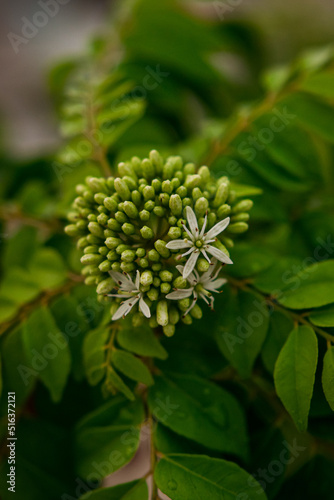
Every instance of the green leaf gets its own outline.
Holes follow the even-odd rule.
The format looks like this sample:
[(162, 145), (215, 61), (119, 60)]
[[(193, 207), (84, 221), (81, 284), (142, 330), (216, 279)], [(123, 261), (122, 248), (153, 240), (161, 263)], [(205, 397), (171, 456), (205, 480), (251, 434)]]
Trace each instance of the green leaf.
[(114, 472), (123, 466), (131, 460), (136, 452), (140, 441), (140, 427), (145, 417), (143, 405), (141, 399), (130, 403), (118, 396), (82, 419), (77, 425), (75, 431), (75, 442), (74, 449), (76, 468), (77, 473), (84, 478), (88, 478), (93, 471), (99, 480)]
[(97, 385), (104, 377), (106, 370), (105, 358), (106, 354), (105, 347), (111, 334), (107, 327), (103, 326), (91, 331), (85, 337), (83, 345), (83, 357), (86, 376), (90, 385)]
[(12, 238), (8, 239), (4, 250), (3, 261), (3, 266), (5, 270), (11, 267), (25, 267), (30, 263), (31, 258), (37, 249), (37, 232), (36, 228), (26, 226), (20, 229)]
[(6, 299), (16, 304), (21, 305), (34, 299), (38, 296), (40, 292), (40, 288), (36, 284), (33, 277), (26, 271), (20, 268), (15, 267), (8, 270), (4, 278), (1, 283), (0, 294)]
[(23, 340), (28, 363), (28, 368), (34, 370), (50, 392), (52, 399), (56, 402), (60, 400), (71, 368), (71, 358), (68, 344), (68, 340), (58, 328), (53, 317), (47, 308), (42, 308), (32, 313), (23, 327)]
[(328, 349), (324, 357), (323, 365), (322, 380), (323, 389), (327, 400), (332, 410), (334, 411), (334, 347), (330, 347), (332, 348)]
[(146, 385), (151, 385), (154, 383), (150, 372), (146, 365), (132, 354), (124, 351), (118, 350), (113, 350), (111, 358), (112, 362), (116, 369), (122, 373), (129, 378), (137, 382), (141, 382)]
[(149, 326), (144, 325), (139, 327), (126, 326), (118, 331), (117, 338), (118, 343), (122, 348), (141, 356), (153, 357), (164, 360), (168, 355), (166, 350), (162, 346), (152, 330)]
[(256, 359), (265, 340), (268, 328), (270, 314), (267, 306), (262, 297), (257, 294), (241, 291), (236, 294), (233, 291), (224, 305), (224, 312), (221, 316), (220, 322), (215, 332), (216, 339), (220, 350), (233, 367), (237, 369), (240, 375), (245, 378), (250, 376)]
[(332, 305), (321, 309), (315, 310), (311, 312), (309, 318), (314, 325), (321, 327), (333, 327), (334, 325), (334, 305)]
[(62, 284), (66, 278), (66, 269), (63, 260), (56, 250), (49, 248), (42, 248), (35, 253), (29, 266), (29, 270), (35, 282), (39, 285), (42, 290), (53, 288)]
[(5, 322), (9, 320), (13, 317), (14, 317), (18, 309), (18, 306), (12, 301), (0, 295), (0, 323)]
[(307, 429), (308, 417), (315, 379), (315, 374), (318, 356), (318, 345), (317, 338), (312, 328), (305, 326), (299, 326), (292, 331), (281, 351), (276, 362), (274, 374), (274, 378), (276, 390), (285, 407), (293, 419), (299, 431), (304, 431)]
[(230, 186), (231, 190), (235, 191), (236, 195), (237, 198), (242, 197), (251, 197), (259, 195), (261, 195), (263, 191), (262, 189), (257, 187), (234, 183), (235, 182), (230, 182)]
[(334, 302), (334, 289), (333, 285), (334, 277), (334, 259), (313, 264), (289, 278), (287, 285), (282, 288), (282, 293), (278, 298), (279, 302), (286, 307), (293, 309), (303, 309), (323, 306)]
[(259, 500), (265, 500), (266, 496), (261, 487), (253, 477), (234, 463), (225, 460), (210, 458), (206, 456), (198, 455), (193, 455), (171, 454), (161, 459), (156, 467), (155, 476), (155, 480), (160, 490), (174, 500), (208, 499), (215, 500), (234, 500), (238, 499)]
[(150, 389), (148, 398), (149, 406), (155, 418), (173, 431), (210, 449), (234, 454), (243, 457), (247, 456), (247, 438), (244, 414), (238, 402), (231, 394), (214, 384), (196, 376), (190, 375), (171, 375), (167, 377), (156, 377), (154, 386)]
[(332, 68), (331, 71), (326, 71), (319, 73), (310, 75), (301, 85), (301, 90), (315, 94), (322, 97), (330, 99), (334, 99), (334, 72)]
[(135, 397), (133, 393), (118, 374), (110, 367), (108, 367), (107, 370), (107, 374), (104, 386), (107, 392), (113, 392), (115, 389), (119, 391), (123, 394), (131, 401), (132, 401), (136, 398)]
[(146, 482), (142, 480), (138, 480), (123, 484), (112, 487), (100, 489), (90, 492), (81, 497), (80, 496), (80, 500), (148, 500), (148, 488)]
[(274, 372), (275, 363), (280, 352), (289, 335), (293, 328), (293, 322), (290, 316), (279, 311), (273, 311), (270, 317), (268, 332), (261, 351), (261, 357), (266, 368), (270, 373)]
[[(28, 361), (23, 343), (23, 329), (20, 327), (10, 332), (10, 334), (1, 339), (1, 344), (3, 385), (3, 395), (7, 392), (16, 392), (16, 403), (19, 407), (23, 404), (31, 392), (34, 386), (36, 380), (37, 374), (36, 370), (32, 370), (27, 367)], [(5, 400), (1, 402), (5, 405), (8, 403)]]
[(88, 325), (83, 316), (80, 312), (79, 303), (73, 296), (66, 296), (58, 299), (52, 303), (50, 308), (58, 327), (68, 338), (72, 361), (72, 369), (75, 380), (81, 380), (84, 374), (83, 359), (83, 343), (85, 334), (88, 329)]
[(256, 288), (260, 291), (267, 294), (274, 295), (279, 295), (281, 290), (283, 289), (286, 284), (287, 280), (294, 274), (293, 271), (300, 262), (297, 258), (293, 257), (283, 257), (279, 259), (277, 258), (276, 262), (269, 268), (264, 270), (255, 276), (253, 283)]
[(259, 248), (259, 246), (245, 243), (241, 243), (236, 247), (231, 250), (231, 257), (235, 265), (228, 269), (229, 274), (233, 276), (241, 277), (245, 278), (253, 276), (264, 270), (269, 268), (273, 263), (275, 258), (274, 254), (265, 248)]

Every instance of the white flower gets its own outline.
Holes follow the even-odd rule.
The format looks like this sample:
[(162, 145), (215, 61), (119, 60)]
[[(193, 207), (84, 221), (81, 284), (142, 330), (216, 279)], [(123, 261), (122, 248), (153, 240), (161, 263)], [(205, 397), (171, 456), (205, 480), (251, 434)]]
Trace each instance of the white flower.
[(114, 321), (126, 316), (131, 310), (135, 304), (139, 301), (139, 309), (147, 318), (151, 317), (150, 309), (144, 300), (143, 294), (140, 290), (140, 273), (137, 269), (136, 274), (136, 279), (134, 283), (129, 275), (114, 271), (110, 271), (109, 273), (114, 280), (119, 286), (119, 293), (115, 294), (111, 294), (108, 296), (112, 297), (123, 298), (129, 298), (122, 303), (111, 319)]
[(207, 222), (207, 214), (205, 217), (201, 231), (199, 233), (198, 222), (195, 213), (188, 205), (186, 208), (186, 215), (190, 230), (183, 226), (189, 236), (190, 240), (186, 239), (179, 239), (170, 241), (166, 246), (168, 249), (177, 250), (188, 248), (190, 249), (182, 255), (182, 257), (191, 254), (185, 265), (183, 271), (183, 278), (187, 278), (194, 269), (200, 253), (210, 262), (207, 252), (221, 262), (229, 264), (233, 264), (232, 260), (222, 251), (209, 244), (216, 241), (216, 236), (220, 234), (228, 225), (231, 219), (228, 217), (214, 225), (206, 234), (205, 230)]
[[(196, 270), (189, 274), (187, 279), (191, 286), (185, 289), (177, 289), (166, 296), (167, 299), (180, 300), (193, 296), (192, 304), (184, 314), (185, 317), (196, 303), (198, 297), (202, 298), (208, 305), (210, 299), (210, 307), (213, 308), (214, 298), (211, 292), (215, 292), (218, 293), (218, 289), (228, 280), (221, 278), (217, 278), (222, 266), (220, 266), (215, 270), (218, 261), (214, 259), (208, 270), (200, 276)], [(184, 272), (184, 266), (175, 266), (181, 274)]]

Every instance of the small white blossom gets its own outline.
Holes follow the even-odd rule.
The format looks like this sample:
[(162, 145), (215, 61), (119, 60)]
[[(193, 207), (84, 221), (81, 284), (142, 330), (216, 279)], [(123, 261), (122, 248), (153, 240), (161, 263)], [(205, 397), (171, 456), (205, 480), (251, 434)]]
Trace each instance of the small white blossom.
[[(182, 289), (177, 289), (166, 296), (167, 299), (176, 300), (181, 300), (193, 296), (192, 304), (184, 314), (185, 317), (196, 303), (197, 299), (200, 297), (208, 304), (210, 303), (210, 307), (213, 308), (214, 298), (211, 292), (215, 292), (218, 293), (219, 288), (226, 283), (226, 279), (221, 278), (217, 278), (222, 266), (218, 266), (216, 270), (217, 260), (214, 258), (208, 270), (200, 276), (196, 269), (190, 273), (187, 279), (190, 285), (190, 288)], [(178, 265), (177, 270), (182, 274), (184, 271), (184, 266)]]
[(135, 304), (139, 301), (139, 309), (147, 318), (151, 317), (150, 309), (144, 300), (143, 294), (140, 290), (140, 273), (137, 269), (135, 284), (128, 274), (123, 274), (114, 270), (109, 272), (114, 281), (118, 284), (119, 288), (119, 292), (116, 294), (110, 294), (109, 297), (123, 298), (127, 298), (120, 306), (111, 319), (114, 321), (126, 316), (131, 310)]
[(205, 217), (201, 231), (199, 231), (197, 218), (191, 207), (187, 206), (186, 209), (186, 215), (190, 230), (184, 225), (183, 227), (189, 236), (190, 239), (179, 239), (170, 241), (166, 246), (169, 249), (173, 250), (190, 249), (181, 255), (183, 256), (190, 255), (183, 269), (183, 278), (187, 279), (194, 269), (200, 253), (211, 263), (210, 259), (207, 254), (207, 252), (221, 262), (229, 264), (233, 264), (232, 260), (222, 251), (209, 244), (215, 241), (217, 236), (227, 227), (231, 219), (228, 217), (214, 225), (206, 234), (205, 230), (207, 222), (207, 214)]

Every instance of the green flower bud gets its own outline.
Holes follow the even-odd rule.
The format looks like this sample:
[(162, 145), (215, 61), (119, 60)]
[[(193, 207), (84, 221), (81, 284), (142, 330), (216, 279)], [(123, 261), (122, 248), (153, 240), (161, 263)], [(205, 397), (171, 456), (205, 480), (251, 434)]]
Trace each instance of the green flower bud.
[(89, 286), (96, 285), (96, 277), (92, 276), (88, 276), (87, 278), (86, 276), (84, 283), (85, 281), (85, 284)]
[(182, 208), (183, 210), (182, 202), (181, 198), (179, 194), (174, 194), (170, 197), (169, 202), (169, 206), (173, 215), (175, 216), (179, 216), (182, 215)]
[(160, 277), (159, 279), (156, 275), (153, 280), (153, 286), (157, 288), (158, 287), (159, 287), (161, 282)]
[(159, 273), (159, 275), (160, 279), (164, 282), (171, 282), (173, 279), (173, 273), (167, 270), (164, 270)]
[(88, 234), (90, 235), (87, 235), (87, 240), (89, 244), (95, 245), (101, 245), (101, 244), (103, 241), (104, 240), (92, 234)]
[(112, 266), (112, 270), (116, 271), (120, 271), (121, 269), (121, 267), (120, 262), (113, 262)]
[(235, 202), (236, 198), (236, 192), (234, 191), (230, 191), (230, 193), (227, 201), (228, 201), (229, 204), (233, 204)]
[(177, 223), (178, 219), (174, 216), (170, 216), (168, 219), (168, 223), (172, 226), (175, 226)]
[(114, 197), (106, 197), (104, 200), (104, 205), (107, 209), (108, 210), (113, 213), (117, 211), (118, 204)]
[(154, 188), (152, 186), (146, 185), (148, 186), (145, 186), (142, 192), (144, 199), (147, 201), (151, 199), (155, 199), (155, 195), (156, 195)]
[(141, 258), (142, 256), (143, 258), (146, 254), (146, 250), (144, 248), (140, 247), (141, 248), (137, 248), (136, 251), (136, 255)]
[(91, 275), (95, 275), (100, 274), (100, 272), (99, 268), (95, 265), (87, 265), (82, 268), (82, 273), (84, 276)]
[(105, 243), (108, 248), (112, 250), (116, 248), (117, 247), (122, 243), (122, 240), (119, 238), (111, 237), (106, 239)]
[(137, 184), (136, 180), (129, 176), (124, 176), (123, 179), (125, 183), (126, 183), (128, 187), (131, 191), (137, 188)]
[(196, 187), (192, 190), (192, 197), (193, 201), (196, 201), (202, 196), (202, 192), (200, 188)]
[[(215, 225), (217, 218), (217, 216), (215, 212), (210, 212), (208, 215), (208, 226), (211, 227)], [(202, 225), (201, 226), (202, 228)]]
[(156, 313), (157, 323), (162, 326), (167, 326), (168, 322), (168, 307), (167, 300), (160, 300), (157, 305), (157, 309)]
[(167, 294), (171, 291), (171, 287), (172, 288), (170, 283), (162, 283), (160, 287), (161, 291), (161, 293), (166, 294)]
[(213, 207), (217, 208), (226, 202), (227, 199), (229, 194), (229, 184), (227, 183), (223, 183), (218, 186), (214, 200), (212, 204)]
[(174, 288), (179, 289), (184, 289), (188, 287), (188, 283), (186, 279), (185, 280), (182, 276), (178, 276), (173, 282), (173, 284)]
[(129, 189), (125, 181), (119, 177), (117, 178), (116, 178), (114, 182), (114, 186), (116, 191), (119, 195), (123, 201), (131, 199), (130, 198), (131, 194)]
[(178, 300), (178, 305), (181, 310), (181, 311), (185, 311), (189, 308), (190, 304), (190, 300), (189, 298), (186, 298)]
[(187, 196), (188, 192), (187, 188), (184, 186), (180, 186), (177, 190), (176, 192), (180, 197), (182, 199)]
[(132, 262), (135, 260), (136, 256), (135, 251), (133, 250), (126, 250), (121, 253), (121, 260), (127, 262)]
[(122, 262), (121, 263), (120, 267), (123, 272), (130, 273), (135, 270), (136, 267), (134, 263)]
[(239, 202), (235, 205), (234, 206), (232, 211), (234, 215), (242, 212), (248, 212), (253, 206), (253, 201), (249, 199), (247, 199)]
[(111, 230), (119, 232), (120, 230), (121, 232), (121, 227), (122, 227), (120, 223), (115, 219), (114, 218), (110, 218), (108, 221), (108, 226)]
[(137, 219), (139, 215), (138, 209), (137, 208), (133, 202), (129, 201), (125, 201), (124, 204), (124, 210), (127, 216), (132, 219)]
[(141, 163), (142, 173), (143, 171), (143, 176), (148, 180), (152, 179), (155, 175), (156, 174), (154, 165), (150, 159), (143, 159)]
[(173, 177), (174, 169), (174, 164), (169, 158), (165, 164), (163, 168), (163, 179), (170, 179)]
[(162, 264), (160, 263), (155, 263), (154, 265), (153, 263), (151, 267), (154, 272), (159, 272), (162, 268)]
[(148, 257), (150, 261), (155, 262), (159, 262), (160, 260), (160, 256), (158, 252), (154, 249), (151, 249), (148, 253)]
[(115, 284), (114, 280), (110, 277), (100, 282), (97, 288), (97, 293), (100, 294), (106, 294), (111, 292), (115, 286)]
[(202, 273), (206, 272), (209, 269), (210, 265), (208, 261), (204, 258), (199, 258), (197, 261), (197, 270)]
[(180, 315), (178, 311), (175, 307), (171, 306), (169, 309), (169, 320), (171, 324), (176, 325), (178, 322), (180, 318)]
[(101, 255), (97, 254), (85, 254), (81, 259), (81, 263), (85, 265), (97, 265), (101, 263), (103, 259), (103, 258)]
[(209, 206), (209, 204), (208, 200), (204, 197), (201, 197), (197, 199), (194, 209), (197, 217), (203, 217), (207, 211)]
[(203, 315), (203, 314), (202, 310), (198, 304), (195, 304), (193, 308), (192, 308), (190, 312), (191, 316), (195, 318), (196, 319), (201, 319)]
[(140, 277), (140, 282), (143, 286), (147, 286), (152, 284), (153, 282), (153, 275), (151, 271), (147, 270), (142, 273)]
[(99, 247), (96, 245), (88, 245), (84, 250), (84, 254), (98, 253), (98, 251)]
[(99, 205), (97, 209), (100, 214), (103, 213), (108, 214), (108, 210), (106, 209), (104, 205)]
[(156, 316), (155, 318), (154, 316), (150, 318), (149, 321), (149, 326), (153, 329), (155, 329), (158, 325), (156, 318)]
[(203, 166), (198, 170), (198, 174), (201, 176), (203, 183), (203, 184), (207, 184), (210, 181), (211, 177), (210, 171), (208, 167), (207, 166)]
[(101, 225), (103, 226), (107, 225), (109, 217), (105, 213), (101, 213), (97, 218), (97, 222)]
[(168, 179), (169, 180), (165, 180), (162, 182), (162, 186), (161, 188), (163, 193), (171, 194), (173, 191), (173, 186), (170, 180)]
[(146, 239), (147, 240), (152, 239), (154, 237), (154, 233), (152, 229), (151, 228), (147, 226), (143, 226), (140, 230), (140, 231), (142, 238)]
[(161, 204), (165, 207), (168, 207), (169, 205), (170, 195), (167, 193), (161, 193), (159, 197), (159, 200)]
[(154, 209), (155, 205), (155, 202), (152, 200), (147, 201), (144, 205), (144, 209), (150, 212)]
[(106, 257), (108, 253), (109, 250), (108, 249), (106, 246), (101, 246), (103, 247), (99, 247), (98, 251), (102, 256)]
[(108, 186), (109, 191), (114, 191), (114, 182), (115, 178), (113, 177), (108, 177), (110, 178), (107, 178), (106, 182), (107, 188)]
[(193, 324), (191, 323), (193, 322), (191, 317), (190, 314), (185, 315), (187, 316), (182, 316), (181, 320), (184, 324), (189, 325)]
[(131, 198), (134, 204), (138, 207), (140, 205), (142, 197), (141, 196), (140, 192), (137, 190), (133, 190), (131, 194)]
[[(86, 237), (83, 237), (79, 239), (77, 243), (77, 247), (80, 249), (81, 249), (85, 248), (88, 244), (88, 241)], [(65, 229), (66, 231), (66, 228)]]
[(127, 245), (123, 243), (122, 243), (116, 247), (116, 250), (117, 254), (121, 255), (124, 251), (130, 249), (129, 245)]
[(137, 180), (137, 176), (136, 175), (133, 167), (131, 163), (127, 162), (122, 162), (120, 163), (119, 163), (117, 168), (118, 170), (119, 176), (124, 178), (126, 176), (133, 178), (135, 180)]
[(221, 219), (225, 218), (226, 216), (230, 214), (231, 210), (231, 206), (227, 204), (223, 204), (218, 208), (217, 213), (218, 218)]
[(133, 234), (135, 232), (135, 228), (133, 224), (129, 223), (124, 223), (122, 226), (122, 230), (124, 234), (129, 235)]
[(173, 324), (169, 324), (165, 326), (164, 325), (163, 330), (164, 334), (168, 337), (172, 337), (174, 335), (175, 331), (175, 326)]
[(117, 237), (117, 233), (116, 232), (111, 230), (111, 229), (108, 228), (104, 230), (104, 238), (106, 239), (110, 237)]
[(181, 233), (182, 233), (181, 229), (177, 227), (171, 227), (168, 232), (168, 234), (169, 238), (173, 240), (174, 239), (179, 239), (181, 237)]
[(155, 240), (154, 246), (158, 253), (164, 258), (169, 258), (170, 256), (170, 252), (168, 248), (166, 248), (166, 242), (162, 240), (157, 240), (156, 242)]
[(171, 182), (173, 189), (173, 191), (177, 189), (181, 184), (181, 182), (179, 178), (175, 177), (174, 177)]
[(159, 179), (153, 179), (152, 182), (152, 186), (154, 189), (155, 193), (159, 193), (161, 190), (162, 183), (161, 182)]
[(150, 212), (146, 210), (142, 210), (139, 214), (140, 219), (144, 222), (148, 221), (150, 218)]
[(98, 205), (102, 205), (107, 197), (108, 196), (104, 193), (96, 193), (94, 196), (94, 200)]
[(158, 300), (159, 296), (159, 290), (156, 288), (151, 287), (149, 291), (147, 293), (148, 298), (153, 302), (157, 300)]
[(165, 211), (164, 207), (159, 206), (155, 206), (153, 210), (153, 212), (156, 216), (160, 217), (164, 217), (165, 213)]
[(227, 229), (229, 233), (238, 234), (245, 232), (248, 228), (248, 224), (245, 222), (235, 222), (237, 223), (229, 224), (229, 225), (227, 228)]
[(115, 213), (115, 217), (116, 221), (120, 224), (122, 224), (126, 222), (128, 222), (128, 218), (125, 214), (124, 212), (119, 211)]
[(217, 239), (213, 244), (213, 246), (217, 248), (223, 252), (228, 256), (230, 256), (229, 251), (227, 249), (220, 240)]
[(149, 157), (156, 170), (157, 174), (161, 174), (162, 172), (163, 164), (163, 160), (161, 156), (156, 150), (152, 150), (149, 154)]
[(77, 220), (76, 226), (77, 228), (80, 232), (80, 234), (85, 231), (86, 231), (87, 227), (87, 221), (83, 220), (79, 220), (78, 222)]
[(192, 175), (187, 175), (186, 180), (184, 184), (187, 189), (192, 189), (200, 185), (201, 183), (201, 179), (200, 175), (196, 174)]
[(102, 192), (106, 192), (107, 194), (107, 188), (106, 184), (105, 179), (92, 177), (89, 177), (85, 179), (87, 184), (94, 193)]
[(246, 222), (248, 221), (250, 217), (249, 213), (243, 212), (244, 213), (239, 213), (231, 217), (231, 223), (240, 222)]
[(184, 167), (183, 169), (185, 177), (186, 176), (195, 174), (196, 170), (195, 164), (193, 163), (187, 163)]
[(78, 207), (84, 207), (84, 208), (88, 207), (88, 203), (87, 202), (84, 198), (80, 197), (77, 197), (74, 201), (74, 205)]
[(78, 184), (75, 188), (75, 190), (78, 195), (82, 195), (87, 189), (87, 186), (83, 184)]
[(73, 224), (66, 226), (65, 229), (66, 234), (73, 237), (76, 237), (80, 236), (81, 232), (80, 231), (75, 224)]
[(144, 258), (140, 258), (138, 264), (141, 268), (145, 268), (149, 267), (149, 263), (148, 259)]
[(110, 250), (112, 251), (109, 251), (107, 255), (107, 259), (110, 261), (113, 261), (118, 260), (119, 256), (115, 250)]
[(234, 244), (233, 240), (232, 239), (225, 236), (222, 236), (221, 238), (221, 242), (228, 248), (233, 248)]
[(144, 318), (142, 314), (140, 313), (134, 313), (132, 317), (132, 325), (135, 327), (139, 327), (143, 324), (144, 320)]

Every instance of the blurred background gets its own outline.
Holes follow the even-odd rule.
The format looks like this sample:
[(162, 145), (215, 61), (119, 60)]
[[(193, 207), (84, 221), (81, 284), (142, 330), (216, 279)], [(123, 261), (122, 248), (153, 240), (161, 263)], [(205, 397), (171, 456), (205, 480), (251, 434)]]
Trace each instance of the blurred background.
[[(48, 72), (58, 61), (85, 53), (87, 43), (93, 35), (100, 35), (108, 30), (108, 18), (112, 18), (114, 2), (109, 0), (64, 0), (57, 14), (50, 18), (46, 25), (40, 28), (37, 34), (26, 43), (18, 43), (18, 54), (15, 53), (9, 35), (12, 34), (20, 36), (24, 22), (22, 18), (31, 20), (40, 8), (38, 0), (2, 0), (0, 6), (0, 62), (1, 66), (0, 91), (1, 131), (6, 152), (19, 158), (46, 154), (55, 150), (60, 140), (58, 130), (48, 87)], [(296, 1), (282, 0), (249, 0), (197, 1), (189, 0), (188, 7), (203, 19), (219, 19), (221, 23), (228, 22), (235, 19), (253, 24), (263, 41), (265, 65), (289, 61), (305, 47), (325, 44), (332, 40), (334, 25), (334, 3), (330, 0), (300, 0)]]

